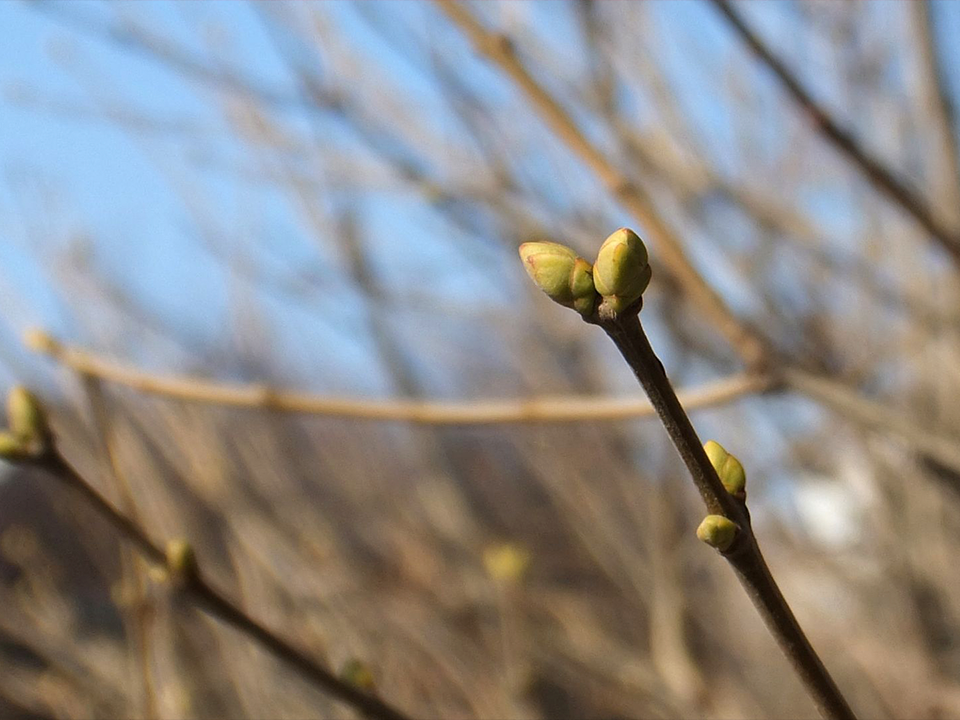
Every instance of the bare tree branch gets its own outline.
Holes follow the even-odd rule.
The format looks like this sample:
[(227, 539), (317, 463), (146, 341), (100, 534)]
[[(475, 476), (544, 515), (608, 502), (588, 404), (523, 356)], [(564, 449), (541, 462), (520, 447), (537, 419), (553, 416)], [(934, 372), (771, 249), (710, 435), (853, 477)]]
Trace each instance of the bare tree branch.
[(566, 110), (528, 71), (506, 36), (487, 30), (462, 3), (438, 0), (438, 5), (471, 40), (478, 51), (500, 67), (514, 82), (542, 118), (565, 144), (589, 166), (608, 189), (642, 226), (667, 267), (703, 314), (711, 320), (750, 367), (762, 365), (768, 358), (766, 345), (760, 336), (734, 315), (714, 289), (705, 281), (689, 260), (679, 238), (656, 210), (646, 192), (618, 170), (611, 160), (589, 141)]
[[(619, 420), (654, 416), (653, 407), (643, 398), (583, 397), (564, 396), (473, 402), (443, 402), (408, 400), (367, 400), (325, 397), (272, 389), (260, 384), (228, 384), (187, 377), (158, 376), (110, 361), (88, 351), (65, 345), (44, 333), (34, 330), (28, 340), (31, 348), (80, 373), (130, 387), (142, 392), (188, 401), (348, 418), (408, 422), (433, 425), (476, 425), (510, 423), (572, 422), (586, 420)], [(691, 409), (720, 405), (744, 396), (762, 392), (770, 386), (765, 376), (739, 374), (681, 391), (685, 404)]]
[(918, 222), (951, 256), (955, 262), (960, 263), (960, 235), (941, 221), (923, 198), (892, 170), (867, 150), (856, 138), (852, 131), (842, 126), (822, 105), (818, 103), (785, 64), (747, 25), (728, 0), (710, 0), (726, 19), (761, 62), (771, 70), (797, 104), (810, 115), (819, 133), (838, 149), (866, 178), (873, 186), (895, 202)]

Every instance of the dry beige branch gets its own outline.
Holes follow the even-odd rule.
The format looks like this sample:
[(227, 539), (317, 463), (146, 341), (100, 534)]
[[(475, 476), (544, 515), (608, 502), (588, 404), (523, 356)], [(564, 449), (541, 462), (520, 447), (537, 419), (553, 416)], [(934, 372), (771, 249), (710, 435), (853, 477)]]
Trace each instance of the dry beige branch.
[(778, 79), (785, 90), (812, 121), (817, 132), (846, 157), (868, 182), (892, 200), (917, 221), (955, 260), (960, 263), (960, 238), (955, 229), (943, 223), (924, 197), (918, 193), (900, 173), (886, 165), (861, 142), (853, 130), (844, 125), (816, 101), (800, 80), (759, 36), (749, 28), (739, 13), (728, 0), (711, 0), (753, 53)]
[(488, 58), (513, 80), (539, 115), (556, 134), (596, 175), (613, 195), (641, 225), (665, 265), (699, 309), (715, 326), (750, 367), (761, 366), (769, 357), (763, 338), (736, 316), (690, 262), (677, 235), (666, 221), (654, 208), (650, 198), (639, 186), (618, 170), (614, 163), (589, 141), (568, 112), (529, 72), (506, 36), (486, 29), (462, 3), (439, 1), (438, 5), (470, 39), (478, 51)]
[[(321, 396), (271, 388), (262, 384), (223, 383), (194, 377), (156, 375), (103, 358), (96, 353), (63, 343), (38, 328), (27, 333), (26, 346), (81, 374), (132, 388), (144, 393), (198, 403), (363, 420), (396, 421), (427, 425), (476, 425), (610, 421), (655, 417), (654, 410), (646, 398), (559, 395), (512, 399), (451, 402), (392, 399), (374, 400)], [(686, 409), (693, 410), (720, 405), (745, 396), (786, 388), (810, 398), (862, 426), (899, 437), (918, 453), (960, 472), (960, 451), (955, 440), (920, 427), (883, 404), (864, 397), (842, 383), (795, 367), (786, 367), (778, 378), (755, 374), (737, 374), (682, 390), (677, 393)]]
[[(531, 105), (564, 143), (587, 164), (608, 189), (643, 226), (663, 261), (704, 315), (710, 318), (750, 367), (768, 367), (772, 360), (766, 339), (738, 318), (690, 263), (679, 237), (654, 208), (645, 192), (617, 169), (614, 163), (587, 139), (568, 112), (530, 73), (507, 36), (487, 29), (463, 3), (436, 0), (438, 5), (472, 42), (477, 50), (509, 76)], [(773, 370), (788, 387), (821, 402), (861, 425), (882, 430), (901, 437), (918, 452), (933, 458), (950, 467), (960, 469), (960, 457), (951, 438), (932, 435), (880, 404), (861, 396), (843, 384), (788, 364)], [(729, 7), (724, 3), (714, 0), (721, 9)], [(686, 400), (681, 394), (681, 402), (686, 405)]]
[(919, 426), (900, 410), (890, 408), (862, 396), (840, 383), (799, 370), (787, 368), (784, 372), (784, 381), (789, 387), (862, 426), (896, 436), (907, 443), (914, 451), (960, 473), (960, 442), (956, 439)]
[[(404, 400), (369, 400), (327, 397), (273, 389), (261, 384), (236, 384), (215, 382), (193, 377), (158, 376), (105, 359), (92, 352), (62, 343), (42, 330), (31, 330), (26, 337), (27, 347), (52, 358), (60, 364), (82, 374), (130, 387), (142, 392), (193, 402), (360, 419), (396, 421), (437, 425), (478, 425), (482, 424), (570, 422), (584, 420), (616, 420), (654, 416), (653, 408), (645, 398), (628, 398), (573, 396), (545, 396), (522, 399), (467, 402), (447, 402)], [(723, 379), (689, 388), (679, 393), (686, 408), (693, 409), (719, 405), (743, 396), (762, 392), (770, 386), (769, 379), (759, 375), (737, 374)]]

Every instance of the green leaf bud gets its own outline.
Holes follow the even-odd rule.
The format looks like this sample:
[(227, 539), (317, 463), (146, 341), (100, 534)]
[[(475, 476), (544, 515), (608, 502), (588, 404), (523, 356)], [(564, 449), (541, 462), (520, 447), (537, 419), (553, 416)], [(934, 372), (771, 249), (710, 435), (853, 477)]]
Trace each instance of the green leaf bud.
[(697, 536), (701, 541), (722, 552), (729, 549), (733, 543), (739, 531), (739, 526), (724, 516), (716, 515), (707, 515), (697, 529)]
[(12, 463), (17, 463), (31, 458), (33, 455), (23, 441), (11, 433), (7, 432), (0, 432), (0, 459)]
[(588, 261), (578, 257), (575, 262), (571, 275), (571, 290), (573, 297), (572, 307), (584, 317), (592, 315), (596, 305), (598, 298), (594, 285), (592, 274), (592, 267)]
[(178, 584), (184, 584), (198, 575), (198, 564), (195, 552), (192, 546), (187, 540), (180, 538), (168, 540), (165, 548), (166, 568), (171, 580)]
[(572, 307), (585, 317), (592, 314), (596, 304), (597, 297), (592, 274), (592, 267), (589, 262), (577, 256), (573, 250), (560, 244), (549, 242), (527, 242), (520, 246), (519, 253), (528, 274), (538, 287), (556, 302), (567, 307)]
[(720, 480), (728, 493), (742, 500), (746, 498), (745, 488), (746, 480), (745, 471), (739, 460), (733, 455), (729, 453), (717, 442), (711, 440), (704, 444), (704, 449)]
[(355, 658), (351, 658), (344, 663), (340, 670), (339, 676), (343, 680), (353, 686), (370, 693), (374, 692), (376, 688), (374, 676), (372, 671), (367, 664), (360, 660)]
[(483, 551), (483, 562), (488, 576), (497, 582), (508, 583), (514, 583), (520, 581), (526, 573), (530, 565), (532, 558), (531, 552), (525, 546), (515, 543), (508, 542), (489, 546)]
[(21, 386), (16, 386), (10, 391), (7, 401), (7, 412), (9, 428), (15, 438), (19, 440), (23, 449), (32, 455), (39, 455), (45, 450), (49, 443), (50, 431), (45, 413), (36, 397), (25, 388)]
[(652, 274), (645, 245), (637, 234), (626, 228), (621, 228), (609, 236), (601, 246), (594, 266), (593, 277), (596, 290), (603, 298), (606, 305), (615, 313), (619, 313), (638, 301), (650, 281)]

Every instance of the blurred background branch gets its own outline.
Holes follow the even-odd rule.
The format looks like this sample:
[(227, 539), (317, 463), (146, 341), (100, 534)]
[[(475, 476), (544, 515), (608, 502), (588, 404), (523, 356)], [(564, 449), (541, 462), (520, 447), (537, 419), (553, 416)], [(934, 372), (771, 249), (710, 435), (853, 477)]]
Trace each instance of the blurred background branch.
[[(38, 387), (49, 399), (66, 455), (112, 505), (131, 509), (159, 537), (189, 536), (227, 594), (285, 637), (328, 650), (331, 668), (358, 657), (369, 664), (384, 696), (419, 717), (814, 717), (815, 711), (729, 577), (693, 536), (703, 510), (613, 348), (529, 289), (515, 252), (522, 241), (549, 238), (588, 254), (615, 228), (630, 224), (650, 243), (654, 278), (645, 296), (644, 325), (702, 432), (737, 454), (750, 472), (752, 522), (800, 620), (865, 717), (960, 716), (960, 570), (953, 561), (960, 536), (960, 364), (957, 115), (960, 12), (954, 2), (725, 4), (768, 53), (765, 62), (711, 2), (126, 4), (48, 1), (0, 4), (0, 26), (11, 29), (0, 48), (0, 379)], [(42, 717), (314, 717), (326, 699), (272, 658), (143, 585), (86, 506), (21, 469), (3, 467), (0, 495), (0, 714)], [(58, 363), (42, 362), (18, 340), (32, 326), (64, 340)], [(278, 399), (393, 421), (358, 423), (339, 414), (285, 413)], [(524, 561), (504, 576), (483, 562), (489, 550)], [(819, 109), (814, 124), (770, 61)], [(826, 121), (870, 166), (824, 135)]]
[[(145, 393), (193, 402), (347, 418), (407, 422), (431, 425), (477, 425), (507, 423), (571, 422), (581, 420), (618, 420), (640, 417), (652, 417), (655, 411), (644, 398), (555, 396), (522, 398), (513, 400), (481, 400), (470, 402), (437, 402), (395, 399), (382, 401), (314, 396), (270, 388), (261, 384), (244, 385), (209, 382), (202, 379), (153, 375), (106, 360), (89, 351), (64, 345), (41, 330), (31, 330), (27, 342), (30, 347), (83, 376), (127, 386)], [(769, 388), (771, 382), (762, 376), (739, 374), (684, 390), (679, 393), (685, 407), (691, 410), (721, 404), (745, 395), (762, 392)]]

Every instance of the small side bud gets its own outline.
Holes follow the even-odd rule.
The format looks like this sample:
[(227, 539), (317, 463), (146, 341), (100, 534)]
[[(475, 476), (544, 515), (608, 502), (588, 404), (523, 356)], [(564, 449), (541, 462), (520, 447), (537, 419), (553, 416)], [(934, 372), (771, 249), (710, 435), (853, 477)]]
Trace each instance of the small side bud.
[(704, 444), (704, 449), (710, 461), (727, 492), (741, 500), (746, 500), (745, 486), (746, 482), (745, 470), (739, 460), (733, 455), (729, 453), (717, 442), (711, 440)]
[(167, 542), (165, 550), (166, 564), (166, 570), (171, 580), (176, 584), (184, 584), (198, 575), (199, 571), (195, 552), (191, 544), (183, 538), (177, 538)]
[(22, 440), (8, 432), (0, 432), (0, 460), (12, 463), (18, 463), (29, 459), (33, 456)]
[(598, 298), (592, 275), (593, 269), (589, 262), (578, 257), (575, 261), (571, 274), (570, 285), (573, 299), (572, 307), (585, 318), (593, 314)]
[(147, 574), (150, 580), (158, 585), (162, 585), (169, 582), (171, 580), (171, 576), (165, 566), (154, 565), (150, 565), (147, 570)]
[(486, 548), (483, 554), (483, 561), (485, 569), (489, 577), (498, 582), (511, 583), (519, 581), (525, 574), (531, 562), (531, 554), (525, 547), (512, 543), (503, 543)]
[(728, 550), (733, 543), (739, 531), (739, 526), (724, 516), (716, 515), (707, 515), (697, 529), (697, 536), (701, 541), (722, 552)]
[(372, 694), (376, 689), (375, 679), (372, 671), (367, 664), (360, 660), (355, 658), (351, 658), (344, 663), (340, 670), (339, 674), (340, 678), (351, 685)]
[(614, 313), (620, 313), (637, 302), (648, 285), (652, 275), (646, 247), (638, 235), (628, 228), (621, 228), (609, 236), (601, 246), (594, 266), (593, 277), (596, 290), (603, 298), (604, 304)]
[(556, 302), (567, 307), (572, 307), (586, 317), (593, 313), (597, 298), (592, 275), (593, 270), (589, 262), (577, 256), (573, 250), (560, 244), (549, 242), (527, 242), (520, 246), (519, 253), (528, 274), (541, 290)]
[(39, 328), (31, 328), (24, 333), (23, 340), (25, 346), (32, 351), (44, 354), (51, 354), (55, 352), (59, 346), (58, 342), (47, 332)]
[(44, 445), (50, 436), (50, 427), (47, 423), (47, 416), (36, 397), (31, 392), (21, 385), (16, 385), (7, 397), (7, 421), (10, 426), (10, 430), (24, 445)]

